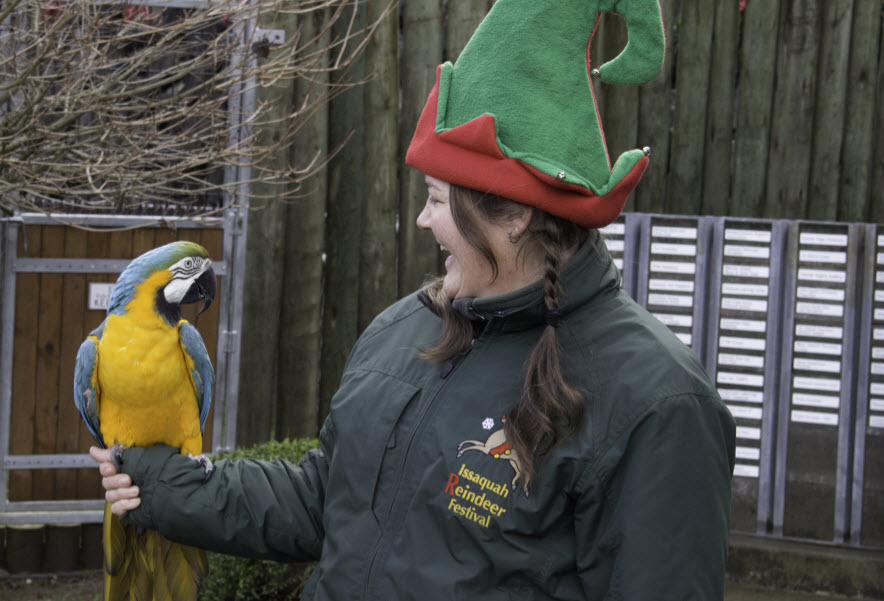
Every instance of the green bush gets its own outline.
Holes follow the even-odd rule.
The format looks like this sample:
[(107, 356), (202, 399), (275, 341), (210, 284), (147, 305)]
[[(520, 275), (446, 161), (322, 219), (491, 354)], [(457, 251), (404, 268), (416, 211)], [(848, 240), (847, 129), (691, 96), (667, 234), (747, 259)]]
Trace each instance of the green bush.
[[(250, 559), (215, 553), (208, 553), (209, 573), (202, 583), (199, 598), (203, 601), (253, 601), (268, 600), (295, 601), (300, 598), (300, 594), (313, 568), (313, 563), (282, 563), (271, 561)], [(268, 461), (280, 458), (297, 464), (306, 452), (319, 446), (318, 439), (288, 439), (281, 441), (272, 441), (251, 447), (213, 455), (212, 460), (250, 458)]]

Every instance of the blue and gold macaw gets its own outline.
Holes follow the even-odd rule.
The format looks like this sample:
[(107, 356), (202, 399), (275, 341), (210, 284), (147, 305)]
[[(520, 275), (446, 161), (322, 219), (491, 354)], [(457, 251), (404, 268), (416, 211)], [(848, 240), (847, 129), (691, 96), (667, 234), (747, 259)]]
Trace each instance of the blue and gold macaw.
[[(196, 243), (179, 241), (151, 250), (132, 261), (120, 275), (112, 292), (105, 321), (84, 340), (77, 354), (74, 390), (75, 403), (92, 436), (103, 449), (110, 445), (147, 447), (160, 442), (179, 449), (184, 454), (201, 455), (202, 435), (211, 402), (214, 372), (204, 343), (196, 328), (181, 318), (180, 305), (204, 300), (200, 313), (210, 306), (215, 294), (215, 277), (207, 251)], [(135, 527), (121, 522), (106, 505), (104, 517), (105, 600), (196, 600), (199, 581), (208, 571), (205, 551), (169, 541), (154, 531), (138, 532)], [(209, 473), (211, 463), (201, 460)]]

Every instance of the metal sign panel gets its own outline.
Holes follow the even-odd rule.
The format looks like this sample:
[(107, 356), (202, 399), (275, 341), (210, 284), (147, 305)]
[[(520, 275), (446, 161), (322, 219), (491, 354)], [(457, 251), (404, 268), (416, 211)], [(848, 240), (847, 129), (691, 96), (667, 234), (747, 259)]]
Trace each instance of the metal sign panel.
[(856, 394), (856, 411), (850, 540), (851, 544), (869, 546), (884, 546), (884, 228), (870, 227), (865, 237), (866, 259), (863, 274), (862, 315), (859, 330), (860, 334)]
[(855, 295), (861, 238), (860, 232), (842, 224), (810, 223), (791, 223), (789, 227), (788, 266), (783, 282), (784, 292), (783, 348), (781, 365), (774, 526), (774, 533), (795, 537), (843, 542), (846, 537), (847, 495), (853, 350), (856, 313)]
[(639, 238), (644, 216), (637, 214), (622, 214), (616, 221), (600, 230), (615, 264), (621, 273), (621, 288), (628, 294), (634, 298), (636, 292), (637, 260)]
[(710, 257), (709, 320), (707, 366), (719, 392), (734, 417), (737, 425), (737, 440), (733, 487), (732, 529), (763, 532), (769, 529), (771, 517), (773, 453), (777, 391), (779, 340), (778, 333), (780, 297), (777, 279), (782, 269), (782, 251), (786, 228), (779, 222), (724, 219), (716, 223)]
[(680, 340), (695, 350), (699, 356), (703, 356), (704, 295), (706, 287), (706, 258), (708, 254), (707, 233), (709, 222), (693, 217), (671, 217), (650, 215), (642, 225), (637, 280), (636, 300), (673, 331)]

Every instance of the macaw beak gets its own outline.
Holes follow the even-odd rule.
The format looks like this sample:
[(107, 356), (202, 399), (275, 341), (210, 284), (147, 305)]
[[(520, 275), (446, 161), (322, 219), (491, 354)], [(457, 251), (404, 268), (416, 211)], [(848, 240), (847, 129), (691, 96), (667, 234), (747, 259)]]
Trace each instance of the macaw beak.
[(182, 300), (182, 304), (192, 303), (203, 298), (204, 302), (198, 314), (203, 313), (211, 305), (216, 293), (216, 277), (213, 269), (209, 266), (191, 286), (187, 293)]

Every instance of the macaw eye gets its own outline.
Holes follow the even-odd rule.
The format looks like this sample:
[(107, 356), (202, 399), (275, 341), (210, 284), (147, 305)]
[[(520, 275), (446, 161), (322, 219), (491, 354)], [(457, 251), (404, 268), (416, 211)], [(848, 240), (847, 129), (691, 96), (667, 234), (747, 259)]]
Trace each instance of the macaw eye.
[(186, 269), (191, 269), (193, 266), (193, 261), (190, 259), (186, 259), (185, 263), (184, 265)]

